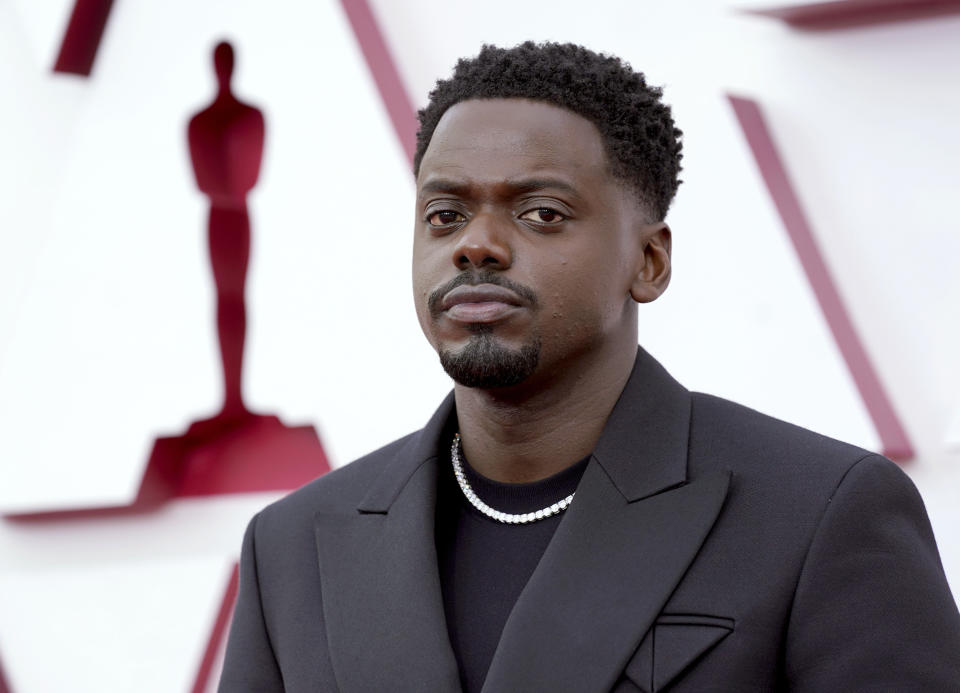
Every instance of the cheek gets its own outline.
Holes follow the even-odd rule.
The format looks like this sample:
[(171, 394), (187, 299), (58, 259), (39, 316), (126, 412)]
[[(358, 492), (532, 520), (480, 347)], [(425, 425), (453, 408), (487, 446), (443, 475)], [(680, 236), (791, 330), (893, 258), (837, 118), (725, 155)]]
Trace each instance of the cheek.
[(433, 321), (430, 315), (428, 305), (428, 299), (431, 293), (441, 282), (442, 278), (435, 262), (436, 258), (432, 258), (415, 242), (413, 251), (411, 285), (414, 305), (418, 321), (423, 332), (431, 344), (436, 344), (433, 335)]
[(418, 311), (421, 309), (421, 304), (425, 303), (426, 297), (430, 294), (427, 285), (427, 279), (423, 271), (415, 266), (412, 273), (412, 287), (414, 300)]
[(593, 332), (597, 326), (600, 302), (595, 281), (589, 274), (581, 272), (575, 263), (567, 263), (560, 281), (554, 281), (544, 296), (548, 302), (544, 311), (548, 331), (555, 337), (571, 338), (584, 331)]
[(430, 292), (432, 279), (434, 275), (434, 266), (432, 259), (422, 246), (415, 240), (413, 248), (411, 272), (413, 295), (417, 310), (421, 311), (421, 306), (425, 301)]
[(429, 316), (427, 301), (430, 292), (428, 278), (420, 271), (414, 269), (412, 280), (413, 299), (416, 312), (418, 319), (425, 329)]
[(549, 301), (545, 317), (548, 331), (555, 336), (569, 339), (586, 338), (614, 327), (622, 318), (625, 303), (629, 295), (629, 287), (623, 280), (618, 267), (610, 267), (607, 259), (585, 257), (580, 261), (570, 258), (559, 263), (560, 276), (551, 279), (550, 289), (544, 295)]

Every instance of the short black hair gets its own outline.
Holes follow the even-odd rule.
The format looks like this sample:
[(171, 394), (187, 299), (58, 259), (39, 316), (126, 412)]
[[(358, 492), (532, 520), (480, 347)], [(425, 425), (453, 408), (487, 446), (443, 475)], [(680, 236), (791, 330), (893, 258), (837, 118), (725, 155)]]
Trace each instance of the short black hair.
[(624, 61), (569, 43), (536, 43), (529, 41), (508, 49), (484, 45), (477, 57), (459, 60), (450, 79), (439, 80), (430, 94), (427, 106), (418, 112), (419, 126), (413, 172), (418, 175), (421, 161), (441, 117), (453, 105), (469, 99), (522, 98), (546, 102), (572, 111), (591, 121), (598, 129), (604, 142), (613, 175), (632, 185), (647, 208), (659, 221), (664, 218), (680, 183), (682, 132), (675, 127), (670, 107), (661, 101), (662, 89), (648, 85), (643, 74), (635, 71)]

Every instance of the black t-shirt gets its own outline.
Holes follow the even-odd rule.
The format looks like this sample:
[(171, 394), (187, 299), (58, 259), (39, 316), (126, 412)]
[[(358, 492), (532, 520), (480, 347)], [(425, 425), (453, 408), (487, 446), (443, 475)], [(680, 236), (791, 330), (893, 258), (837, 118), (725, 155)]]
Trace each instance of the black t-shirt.
[[(550, 541), (565, 513), (523, 525), (509, 525), (488, 518), (471, 506), (458, 486), (448, 457), (440, 466), (436, 523), (436, 539), (439, 572), (449, 635), (459, 668), (464, 693), (478, 693), (481, 689), (508, 616)], [(464, 471), (471, 486), (478, 497), (494, 509), (509, 513), (533, 512), (553, 504), (575, 491), (588, 461), (589, 457), (544, 480), (523, 484), (500, 483), (481, 476), (463, 459)]]

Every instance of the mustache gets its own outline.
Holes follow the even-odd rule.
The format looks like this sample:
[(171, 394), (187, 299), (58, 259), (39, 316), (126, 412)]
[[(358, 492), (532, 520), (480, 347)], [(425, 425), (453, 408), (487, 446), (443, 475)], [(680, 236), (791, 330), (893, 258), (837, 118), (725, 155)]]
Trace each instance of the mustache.
[(530, 306), (535, 308), (538, 304), (537, 296), (532, 289), (509, 279), (498, 273), (490, 270), (474, 270), (462, 272), (430, 293), (427, 303), (431, 315), (437, 317), (441, 311), (439, 306), (445, 295), (457, 287), (464, 285), (476, 286), (482, 284), (496, 285), (507, 289), (515, 293), (527, 302)]

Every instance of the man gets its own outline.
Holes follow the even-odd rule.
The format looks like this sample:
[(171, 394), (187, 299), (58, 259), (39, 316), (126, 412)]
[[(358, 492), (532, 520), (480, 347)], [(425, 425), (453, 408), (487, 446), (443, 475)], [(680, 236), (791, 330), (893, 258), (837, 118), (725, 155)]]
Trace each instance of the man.
[(222, 691), (770, 691), (955, 691), (960, 689), (960, 617), (948, 588), (920, 497), (897, 467), (883, 458), (775, 420), (723, 400), (685, 390), (636, 344), (638, 305), (657, 299), (670, 279), (670, 232), (663, 220), (678, 185), (680, 136), (659, 93), (621, 61), (571, 45), (527, 43), (510, 50), (488, 47), (437, 85), (419, 119), (413, 284), (419, 321), (456, 387), (424, 428), (320, 479), (261, 512), (248, 527), (242, 553), (240, 590), (221, 685)]

